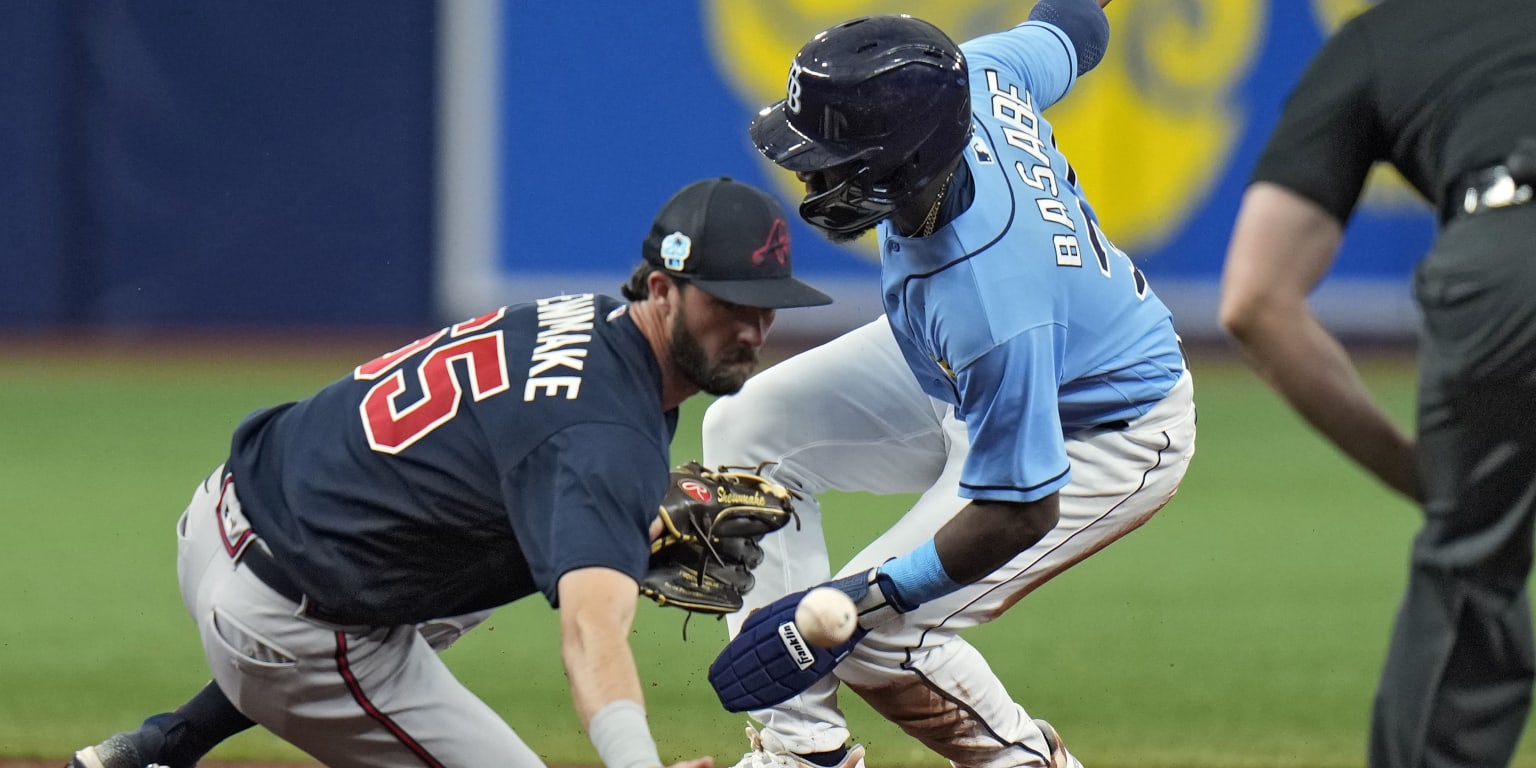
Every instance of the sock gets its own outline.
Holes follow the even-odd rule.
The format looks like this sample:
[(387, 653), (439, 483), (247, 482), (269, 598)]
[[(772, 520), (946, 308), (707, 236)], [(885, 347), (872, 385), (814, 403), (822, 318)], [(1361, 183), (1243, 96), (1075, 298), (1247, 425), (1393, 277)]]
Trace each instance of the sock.
[(241, 714), (227, 698), (214, 682), (210, 681), (201, 691), (174, 712), (154, 716), (145, 721), (145, 727), (157, 727), (164, 736), (164, 743), (157, 760), (172, 768), (193, 768), (201, 758), (223, 741), (255, 725), (253, 721)]

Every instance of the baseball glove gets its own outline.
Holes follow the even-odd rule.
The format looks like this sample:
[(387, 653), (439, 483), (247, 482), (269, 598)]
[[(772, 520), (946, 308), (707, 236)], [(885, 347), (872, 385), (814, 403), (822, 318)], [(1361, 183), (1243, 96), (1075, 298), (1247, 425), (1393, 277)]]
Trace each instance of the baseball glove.
[(756, 584), (751, 571), (764, 557), (759, 542), (762, 537), (798, 519), (794, 511), (791, 491), (758, 475), (726, 466), (711, 471), (694, 461), (675, 468), (670, 474), (669, 490), (659, 507), (662, 533), (653, 543), (648, 572), (640, 584), (641, 593), (660, 604), (694, 612), (721, 615), (741, 609), (743, 596)]

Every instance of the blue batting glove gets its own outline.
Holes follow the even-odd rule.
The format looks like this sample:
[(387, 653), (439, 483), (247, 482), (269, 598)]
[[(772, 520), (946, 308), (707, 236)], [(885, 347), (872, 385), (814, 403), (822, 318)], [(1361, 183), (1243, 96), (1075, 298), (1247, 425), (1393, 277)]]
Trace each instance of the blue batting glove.
[(820, 585), (839, 589), (849, 595), (859, 609), (859, 623), (848, 640), (830, 648), (816, 647), (805, 641), (793, 621), (800, 600), (809, 590), (789, 594), (754, 612), (747, 618), (738, 634), (721, 652), (709, 669), (709, 680), (726, 711), (745, 712), (775, 706), (803, 692), (831, 672), (836, 666), (872, 628), (914, 607), (889, 598), (893, 593), (889, 579), (876, 569), (870, 570)]

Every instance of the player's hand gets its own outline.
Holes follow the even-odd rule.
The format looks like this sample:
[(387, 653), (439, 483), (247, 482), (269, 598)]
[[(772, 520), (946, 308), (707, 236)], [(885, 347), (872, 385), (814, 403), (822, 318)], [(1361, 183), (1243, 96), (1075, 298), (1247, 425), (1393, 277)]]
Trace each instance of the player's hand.
[(798, 591), (785, 596), (751, 614), (743, 624), (738, 634), (721, 652), (709, 668), (709, 679), (724, 709), (733, 712), (745, 712), (774, 706), (801, 693), (830, 673), (868, 631), (859, 626), (847, 641), (831, 648), (814, 647), (803, 638), (794, 623), (795, 612), (806, 591)]
[(667, 767), (669, 768), (713, 768), (714, 764), (714, 759), (710, 756), (706, 756), (680, 761)]
[(794, 623), (795, 613), (806, 591), (791, 593), (752, 613), (743, 624), (739, 633), (721, 652), (709, 669), (709, 679), (725, 710), (743, 712), (775, 706), (803, 692), (832, 671), (870, 630), (913, 608), (889, 599), (889, 580), (876, 569), (866, 571), (821, 585), (836, 588), (849, 595), (859, 610), (859, 621), (851, 636), (840, 644), (825, 648), (815, 646), (806, 641)]

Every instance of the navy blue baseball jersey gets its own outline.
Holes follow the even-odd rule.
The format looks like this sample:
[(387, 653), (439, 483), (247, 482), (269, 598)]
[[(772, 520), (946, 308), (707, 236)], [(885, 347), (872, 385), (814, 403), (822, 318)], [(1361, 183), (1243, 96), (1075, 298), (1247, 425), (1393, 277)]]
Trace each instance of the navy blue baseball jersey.
[(405, 624), (495, 607), (540, 590), (554, 605), (556, 580), (569, 569), (604, 566), (641, 579), (649, 556), (648, 527), (665, 492), (677, 412), (661, 410), (661, 372), (652, 350), (618, 299), (586, 294), (555, 297), (500, 310), (454, 325), (362, 365), (308, 399), (253, 413), (235, 430), (228, 464), (247, 518), (288, 574), (326, 614), (374, 625)]
[(1042, 112), (1072, 88), (1077, 68), (1074, 46), (1056, 26), (1034, 21), (962, 45), (969, 67), (974, 135), (951, 185), (950, 204), (958, 209), (969, 196), (971, 205), (930, 237), (902, 237), (885, 221), (879, 226), (884, 304), (902, 352), (928, 394), (954, 404), (968, 431), (972, 448), (962, 471), (961, 492), (969, 498), (1029, 502), (1059, 490), (1070, 478), (1064, 435), (1143, 415), (1173, 387), (1184, 368), (1171, 317), (1129, 258), (1105, 236)]

